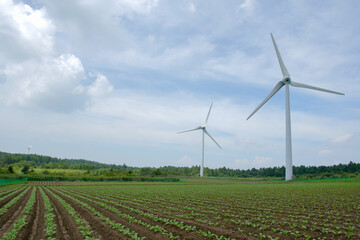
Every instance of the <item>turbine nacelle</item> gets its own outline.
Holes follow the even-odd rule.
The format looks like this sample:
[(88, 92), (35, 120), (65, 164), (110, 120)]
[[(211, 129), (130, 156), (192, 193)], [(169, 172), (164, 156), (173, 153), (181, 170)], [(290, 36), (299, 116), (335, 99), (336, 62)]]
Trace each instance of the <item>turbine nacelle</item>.
[(289, 76), (285, 76), (281, 81), (282, 82), (285, 84), (291, 84), (291, 80), (290, 75)]

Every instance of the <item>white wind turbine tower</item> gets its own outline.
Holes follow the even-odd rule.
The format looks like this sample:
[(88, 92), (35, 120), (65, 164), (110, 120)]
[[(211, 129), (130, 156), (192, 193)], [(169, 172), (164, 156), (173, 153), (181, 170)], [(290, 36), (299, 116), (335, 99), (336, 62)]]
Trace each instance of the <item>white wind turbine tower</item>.
[(286, 113), (286, 162), (285, 166), (286, 170), (285, 180), (287, 181), (293, 179), (292, 155), (291, 131), (290, 110), (289, 89), (289, 85), (295, 87), (306, 88), (326, 92), (335, 94), (344, 95), (343, 93), (333, 91), (325, 89), (304, 84), (295, 82), (291, 80), (290, 75), (285, 66), (282, 59), (275, 41), (272, 34), (271, 35), (272, 41), (274, 46), (283, 76), (283, 79), (277, 83), (277, 84), (267, 97), (263, 100), (249, 116), (247, 120), (259, 110), (264, 104), (284, 86), (285, 86), (285, 91)]
[(206, 119), (204, 124), (198, 127), (191, 129), (178, 132), (179, 133), (189, 132), (191, 131), (200, 130), (201, 128), (202, 132), (202, 158), (200, 170), (200, 177), (203, 177), (204, 159), (204, 135), (205, 133), (217, 144), (220, 149), (222, 149), (221, 147), (209, 133), (206, 129), (207, 124), (210, 113), (213, 104), (212, 102)]
[(25, 145), (27, 147), (28, 151), (29, 154), (32, 146), (26, 145)]

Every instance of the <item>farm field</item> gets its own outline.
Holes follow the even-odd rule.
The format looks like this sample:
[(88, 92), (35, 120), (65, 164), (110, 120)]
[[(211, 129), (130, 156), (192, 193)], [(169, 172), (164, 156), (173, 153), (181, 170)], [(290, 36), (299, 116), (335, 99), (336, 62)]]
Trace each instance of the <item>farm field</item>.
[(339, 181), (299, 182), (288, 183), (280, 182), (243, 182), (200, 179), (174, 183), (124, 183), (111, 182), (107, 183), (77, 182), (33, 182), (29, 184), (0, 186), (0, 239), (360, 239), (360, 181), (343, 182)]

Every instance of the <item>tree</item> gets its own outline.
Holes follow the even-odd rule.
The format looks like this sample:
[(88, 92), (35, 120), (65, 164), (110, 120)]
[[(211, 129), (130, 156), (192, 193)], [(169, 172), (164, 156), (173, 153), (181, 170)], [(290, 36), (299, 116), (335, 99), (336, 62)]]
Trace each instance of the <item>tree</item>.
[(9, 166), (8, 168), (8, 172), (11, 174), (15, 173), (14, 172), (14, 171), (12, 166)]
[(27, 174), (30, 169), (26, 164), (22, 169), (21, 172), (24, 172), (22, 173)]

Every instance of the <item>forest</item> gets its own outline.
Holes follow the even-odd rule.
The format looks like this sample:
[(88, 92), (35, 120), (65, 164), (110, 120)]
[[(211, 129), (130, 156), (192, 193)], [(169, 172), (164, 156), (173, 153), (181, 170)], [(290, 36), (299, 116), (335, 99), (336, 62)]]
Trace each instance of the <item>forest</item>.
[[(126, 177), (129, 179), (140, 177), (158, 178), (161, 177), (195, 177), (199, 175), (199, 166), (186, 167), (164, 166), (159, 168), (151, 167), (132, 167), (125, 164), (119, 165), (102, 163), (80, 159), (63, 159), (33, 154), (17, 154), (0, 152), (0, 178), (15, 177), (26, 177), (34, 179), (42, 179), (49, 180), (54, 179), (63, 180), (70, 177), (73, 179), (79, 178), (84, 180), (96, 178), (101, 179), (112, 179), (116, 180), (120, 177)], [(358, 177), (360, 174), (360, 164), (351, 161), (347, 164), (339, 164), (331, 166), (294, 166), (293, 169), (295, 179), (330, 178), (353, 177)], [(224, 167), (220, 168), (212, 169), (204, 167), (204, 175), (208, 177), (237, 178), (284, 178), (285, 174), (285, 169), (282, 165), (281, 167), (274, 167), (255, 169), (232, 169)]]

